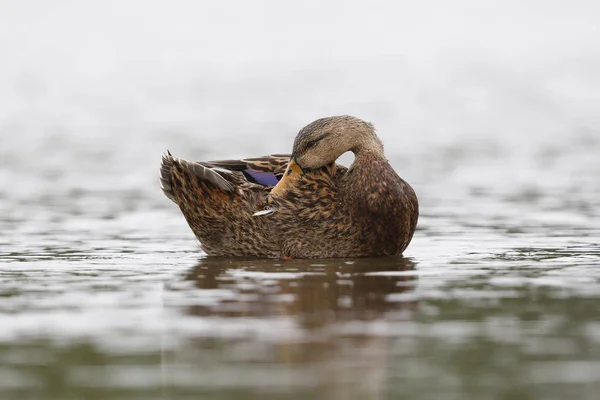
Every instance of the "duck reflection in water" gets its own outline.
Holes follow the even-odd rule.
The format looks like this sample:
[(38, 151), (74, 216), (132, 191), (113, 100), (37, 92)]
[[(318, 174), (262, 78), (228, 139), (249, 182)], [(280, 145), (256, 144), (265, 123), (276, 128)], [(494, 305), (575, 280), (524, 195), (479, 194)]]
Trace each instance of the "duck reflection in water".
[(188, 312), (199, 316), (248, 317), (273, 317), (279, 315), (295, 316), (303, 328), (310, 329), (335, 321), (370, 320), (378, 318), (388, 311), (400, 310), (415, 311), (416, 301), (407, 296), (401, 296), (413, 291), (416, 285), (415, 263), (404, 257), (314, 260), (293, 260), (278, 262), (271, 260), (216, 258), (210, 257), (201, 260), (184, 278), (193, 281), (198, 289), (223, 289), (235, 292), (239, 295), (221, 302), (216, 306), (191, 306)]
[(172, 297), (182, 299), (180, 311), (200, 322), (196, 331), (187, 331), (186, 338), (165, 362), (165, 370), (170, 374), (192, 374), (192, 380), (201, 387), (210, 387), (216, 382), (225, 387), (258, 395), (265, 387), (294, 393), (297, 398), (383, 398), (388, 389), (387, 375), (390, 362), (391, 348), (398, 345), (399, 330), (413, 318), (418, 303), (412, 294), (416, 285), (415, 263), (407, 258), (300, 260), (281, 261), (208, 257), (202, 260), (184, 276), (183, 284), (170, 287)]

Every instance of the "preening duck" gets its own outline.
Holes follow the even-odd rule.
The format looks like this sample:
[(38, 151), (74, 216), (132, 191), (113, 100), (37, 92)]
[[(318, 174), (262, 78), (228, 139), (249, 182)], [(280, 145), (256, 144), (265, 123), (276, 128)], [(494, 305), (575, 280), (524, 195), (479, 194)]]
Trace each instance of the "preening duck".
[[(316, 120), (300, 130), (296, 137), (291, 154), (279, 154), (247, 159), (200, 162), (191, 162), (174, 157), (168, 152), (163, 156), (160, 172), (161, 187), (166, 196), (178, 205), (201, 246), (208, 255), (223, 256), (251, 256), (281, 258), (373, 257), (402, 254), (410, 242), (416, 227), (419, 212), (416, 193), (393, 169), (385, 157), (383, 146), (372, 124), (351, 116), (335, 116)], [(336, 164), (336, 160), (346, 151), (352, 151), (356, 158), (349, 168)]]

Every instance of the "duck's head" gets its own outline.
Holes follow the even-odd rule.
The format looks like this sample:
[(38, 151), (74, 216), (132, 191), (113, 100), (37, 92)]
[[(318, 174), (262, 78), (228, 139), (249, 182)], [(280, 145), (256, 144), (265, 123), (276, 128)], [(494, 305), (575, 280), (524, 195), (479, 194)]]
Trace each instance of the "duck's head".
[(302, 175), (330, 164), (347, 151), (358, 153), (362, 151), (368, 151), (383, 155), (383, 144), (376, 135), (372, 124), (352, 116), (334, 116), (316, 120), (300, 130), (295, 139), (291, 158), (287, 168), (281, 180), (271, 191), (271, 196), (279, 197), (284, 195)]

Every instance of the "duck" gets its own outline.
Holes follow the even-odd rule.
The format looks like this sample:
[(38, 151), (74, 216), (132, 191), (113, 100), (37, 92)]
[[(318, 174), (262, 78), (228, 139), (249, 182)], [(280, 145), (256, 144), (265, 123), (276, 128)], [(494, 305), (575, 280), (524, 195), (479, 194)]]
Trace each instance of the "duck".
[[(246, 159), (192, 162), (175, 157), (168, 151), (163, 155), (159, 178), (163, 193), (178, 206), (204, 252), (209, 256), (276, 258), (280, 259), (315, 258), (376, 257), (401, 255), (410, 243), (416, 228), (419, 214), (418, 198), (412, 187), (398, 175), (385, 157), (383, 143), (377, 135), (373, 124), (352, 116), (343, 115), (317, 119), (304, 127), (297, 133), (290, 154), (276, 154)], [(335, 161), (346, 152), (354, 152), (354, 160), (348, 168)]]

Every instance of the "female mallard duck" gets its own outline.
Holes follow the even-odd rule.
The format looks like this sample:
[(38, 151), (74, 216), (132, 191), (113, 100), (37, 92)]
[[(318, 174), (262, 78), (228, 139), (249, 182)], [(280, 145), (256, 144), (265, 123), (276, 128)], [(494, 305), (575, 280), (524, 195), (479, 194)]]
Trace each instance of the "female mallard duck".
[[(384, 156), (383, 144), (376, 134), (373, 125), (352, 116), (336, 116), (317, 120), (300, 130), (294, 142), (292, 155), (274, 155), (250, 159), (206, 162), (191, 162), (176, 158), (169, 153), (163, 156), (160, 175), (162, 189), (166, 196), (178, 205), (205, 252), (210, 255), (300, 258), (317, 257), (321, 258), (399, 255), (406, 249), (414, 233), (418, 217), (418, 202), (414, 190), (397, 175)], [(349, 150), (355, 154), (355, 159), (350, 168), (335, 164), (336, 159)]]

